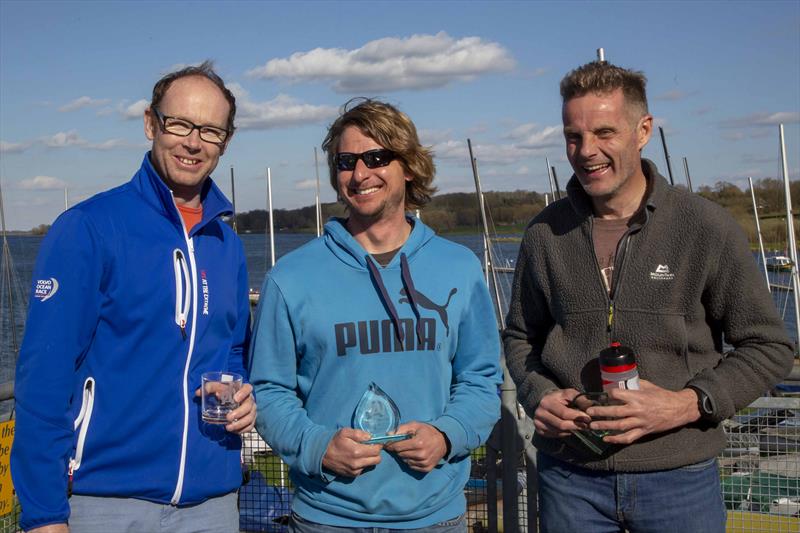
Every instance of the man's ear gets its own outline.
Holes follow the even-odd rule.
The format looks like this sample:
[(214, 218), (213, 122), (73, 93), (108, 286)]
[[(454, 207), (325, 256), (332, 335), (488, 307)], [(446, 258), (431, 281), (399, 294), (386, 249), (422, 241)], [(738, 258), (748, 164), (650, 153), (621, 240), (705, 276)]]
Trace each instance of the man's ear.
[(151, 106), (148, 106), (144, 112), (144, 131), (147, 139), (151, 141), (154, 140), (156, 133), (158, 119), (153, 112)]
[(224, 155), (228, 145), (232, 138), (234, 134), (234, 132), (230, 132), (226, 138), (224, 143), (220, 148), (220, 156)]
[(653, 121), (652, 115), (646, 114), (640, 118), (637, 127), (637, 142), (639, 151), (641, 151), (649, 141), (652, 135)]

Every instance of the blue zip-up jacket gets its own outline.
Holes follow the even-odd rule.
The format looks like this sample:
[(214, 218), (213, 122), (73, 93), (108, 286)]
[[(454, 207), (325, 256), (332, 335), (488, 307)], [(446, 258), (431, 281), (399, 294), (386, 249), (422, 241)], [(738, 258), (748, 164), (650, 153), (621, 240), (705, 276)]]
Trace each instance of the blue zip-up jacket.
[(58, 218), (42, 243), (34, 272), (26, 331), (17, 366), (15, 389), (17, 420), (11, 463), (13, 480), (22, 508), (20, 525), (24, 530), (69, 519), (68, 484), (74, 494), (136, 498), (160, 503), (191, 504), (234, 491), (241, 484), (240, 437), (201, 422), (199, 399), (195, 397), (203, 371), (229, 370), (245, 375), (245, 358), (250, 335), (247, 272), (241, 241), (219, 218), (232, 208), (219, 189), (207, 177), (202, 193), (203, 219), (187, 234), (171, 193), (152, 166), (148, 153), (133, 180), (74, 206)]
[[(469, 452), (485, 441), (499, 415), (498, 386), (501, 382), (499, 337), (492, 304), (478, 260), (470, 250), (434, 235), (433, 231), (417, 219), (406, 243), (387, 266), (381, 269), (345, 228), (342, 219), (327, 222), (324, 235), (282, 258), (269, 273), (263, 286), (253, 333), (250, 376), (258, 404), (257, 430), (288, 464), (296, 489), (292, 510), (311, 522), (350, 527), (422, 528), (457, 517), (465, 511), (464, 489), (470, 470)], [(379, 465), (354, 478), (341, 478), (321, 466), (329, 442), (340, 427), (353, 427), (353, 413), (371, 381), (377, 383), (398, 405), (402, 422), (417, 421), (431, 424), (444, 433), (451, 443), (451, 454), (428, 474), (414, 471), (386, 450)]]

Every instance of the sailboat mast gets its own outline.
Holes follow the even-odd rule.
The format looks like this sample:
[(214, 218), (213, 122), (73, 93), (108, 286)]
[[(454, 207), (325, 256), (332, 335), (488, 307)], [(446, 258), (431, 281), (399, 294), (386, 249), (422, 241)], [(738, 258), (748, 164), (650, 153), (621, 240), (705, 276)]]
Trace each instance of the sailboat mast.
[(275, 266), (275, 253), (274, 230), (272, 195), (271, 169), (268, 166), (267, 171), (267, 183), (268, 205), (268, 227), (270, 243), (270, 254), (271, 266)]
[(546, 157), (546, 162), (550, 191), (551, 196), (554, 200), (556, 197), (555, 192), (555, 188), (553, 179), (552, 168), (549, 161), (549, 158)]
[(319, 170), (317, 152), (316, 145), (314, 148), (314, 157), (316, 177), (316, 191), (315, 202), (316, 224), (316, 233), (317, 237), (321, 236), (322, 230), (322, 218), (320, 198), (320, 189)]
[(690, 174), (688, 165), (688, 161), (686, 157), (683, 157), (683, 164), (688, 188), (689, 192), (693, 192), (693, 189)]
[[(488, 244), (490, 236), (481, 186), (477, 165), (477, 161), (474, 157), (470, 139), (467, 139), (468, 146), (475, 184), (479, 202), (480, 213), (482, 221), (485, 241)], [(494, 267), (494, 260), (492, 247), (488, 246), (489, 268), (493, 280), (497, 310), (497, 317), (500, 328), (505, 329), (505, 323), (503, 311), (501, 304), (497, 279)]]
[(669, 177), (670, 180), (670, 184), (674, 186), (674, 181), (673, 174), (671, 166), (671, 162), (668, 151), (664, 132), (663, 127), (659, 126), (659, 130), (661, 139)]
[(752, 178), (753, 177), (748, 177), (753, 207), (760, 252), (761, 259), (768, 290), (771, 291), (771, 287), (767, 268), (760, 223)]
[(798, 260), (797, 245), (794, 229), (794, 222), (792, 210), (792, 202), (784, 136), (784, 126), (780, 123), (779, 128), (780, 147), (782, 168), (784, 185), (787, 227), (787, 240), (790, 257), (792, 264), (792, 272), (791, 270), (795, 316), (795, 323), (797, 335), (795, 348), (796, 354), (800, 355), (800, 276)]
[(8, 297), (10, 330), (11, 330), (12, 349), (16, 355), (18, 349), (18, 343), (16, 331), (16, 318), (14, 298), (13, 296), (14, 290), (12, 283), (12, 266), (10, 248), (7, 239), (7, 232), (4, 213), (4, 205), (2, 193), (2, 184), (0, 181), (0, 227), (2, 230), (2, 252), (0, 256), (2, 260), (3, 271), (2, 273), (3, 279), (2, 283), (7, 287)]
[(236, 204), (235, 186), (234, 173), (234, 168), (232, 164), (230, 167), (231, 193), (233, 214), (232, 223), (232, 227), (235, 233), (239, 234), (238, 233), (236, 215), (237, 217)]

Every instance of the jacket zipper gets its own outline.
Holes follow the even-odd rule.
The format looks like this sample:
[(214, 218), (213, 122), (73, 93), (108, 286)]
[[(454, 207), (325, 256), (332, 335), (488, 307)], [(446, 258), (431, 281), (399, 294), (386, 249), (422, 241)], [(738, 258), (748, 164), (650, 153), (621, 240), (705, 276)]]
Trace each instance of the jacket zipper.
[(607, 332), (609, 339), (609, 343), (614, 341), (613, 335), (614, 315), (614, 306), (617, 288), (624, 269), (631, 233), (630, 227), (620, 242), (615, 259), (615, 264), (614, 271), (612, 275), (611, 289), (609, 295), (609, 309), (607, 325)]
[(593, 220), (590, 216), (589, 221), (589, 242), (595, 261), (599, 280), (607, 301), (608, 305), (606, 328), (609, 344), (614, 341), (613, 334), (615, 303), (615, 299), (618, 282), (624, 267), (629, 243), (634, 227), (630, 227), (623, 236), (617, 247), (617, 251), (615, 255), (614, 267), (610, 288), (606, 288), (599, 262), (594, 246), (593, 237)]
[[(197, 310), (196, 264), (194, 252), (193, 239), (189, 237), (183, 220), (175, 204), (176, 212), (180, 221), (183, 235), (187, 246), (190, 268), (191, 301), (189, 305), (191, 312), (191, 329), (189, 335), (189, 345), (183, 375), (183, 391), (184, 413), (182, 440), (178, 477), (175, 490), (170, 502), (173, 505), (177, 505), (181, 499), (184, 479), (188, 437), (189, 411), (189, 393), (188, 374), (194, 347), (195, 337)], [(185, 338), (185, 326), (182, 330)]]
[(95, 379), (89, 376), (84, 382), (81, 408), (77, 417), (74, 422), (74, 431), (80, 427), (74, 458), (70, 459), (68, 471), (68, 494), (71, 494), (73, 477), (74, 472), (80, 468), (83, 456), (83, 450), (85, 445), (85, 441), (92, 415), (95, 391)]
[(176, 301), (175, 306), (175, 321), (181, 330), (182, 338), (186, 340), (186, 323), (188, 312), (190, 308), (190, 295), (191, 291), (190, 282), (189, 271), (185, 257), (181, 250), (176, 248), (173, 252), (173, 263), (175, 274)]

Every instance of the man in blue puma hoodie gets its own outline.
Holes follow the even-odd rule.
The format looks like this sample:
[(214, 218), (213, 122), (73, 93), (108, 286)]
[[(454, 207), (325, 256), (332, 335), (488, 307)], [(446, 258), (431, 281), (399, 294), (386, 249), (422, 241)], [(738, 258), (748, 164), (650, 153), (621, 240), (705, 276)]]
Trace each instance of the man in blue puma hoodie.
[[(323, 533), (368, 527), (443, 532), (466, 531), (464, 487), (470, 471), (469, 453), (484, 442), (499, 416), (500, 348), (492, 304), (477, 258), (470, 250), (436, 236), (430, 228), (405, 213), (429, 201), (435, 169), (430, 151), (421, 146), (413, 123), (393, 106), (367, 99), (343, 113), (330, 128), (322, 148), (327, 151), (331, 182), (348, 211), (348, 218), (328, 221), (324, 236), (283, 257), (265, 278), (254, 328), (250, 374), (259, 407), (256, 429), (289, 465), (296, 489), (289, 531)], [(413, 434), (413, 438), (389, 444), (365, 444), (372, 435), (355, 427), (354, 412), (363, 394), (373, 382), (397, 404), (401, 418), (397, 434)]]
[(208, 62), (166, 75), (155, 85), (151, 102), (144, 115), (145, 132), (153, 147), (130, 182), (77, 204), (57, 219), (42, 244), (35, 269), (29, 315), (16, 373), (17, 429), (11, 459), (13, 480), (22, 508), (20, 527), (31, 532), (238, 532), (236, 492), (241, 483), (239, 434), (252, 429), (256, 413), (249, 384), (235, 395), (241, 406), (229, 414), (227, 426), (211, 426), (202, 422), (197, 391), (203, 371), (228, 371), (244, 374), (249, 328), (248, 276), (241, 241), (219, 218), (232, 208), (210, 177), (233, 133), (235, 99)]

